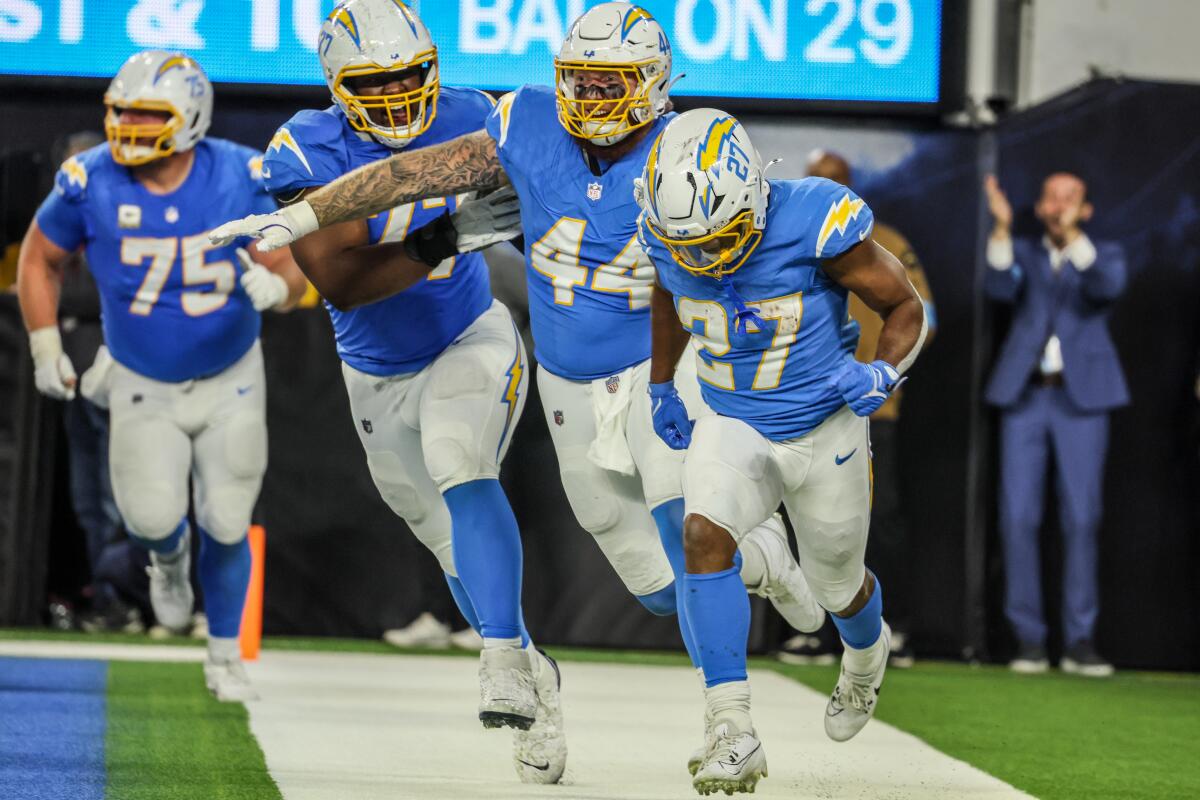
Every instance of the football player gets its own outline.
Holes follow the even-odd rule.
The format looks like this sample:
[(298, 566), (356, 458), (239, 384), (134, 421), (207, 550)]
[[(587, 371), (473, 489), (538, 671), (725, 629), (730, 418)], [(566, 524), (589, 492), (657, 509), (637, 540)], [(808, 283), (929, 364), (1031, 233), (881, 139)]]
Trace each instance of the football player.
[[(461, 612), (482, 635), (479, 717), (487, 727), (514, 726), (514, 764), (523, 782), (554, 783), (563, 775), (566, 757), (555, 663), (532, 646), (522, 624), (520, 601), (522, 554), (518, 525), (497, 477), (527, 396), (527, 358), (507, 307), (492, 298), (486, 263), (479, 252), (460, 253), (519, 235), (519, 210), (510, 190), (476, 201), (453, 193), (400, 204), (370, 218), (333, 225), (295, 243), (295, 258), (328, 303), (354, 420), (373, 479), (383, 498), (438, 559)], [(482, 127), (495, 104), (489, 96), (472, 89), (441, 85), (436, 47), (420, 18), (403, 4), (389, 0), (346, 0), (323, 22), (317, 52), (333, 101), (329, 109), (301, 111), (276, 131), (264, 157), (264, 180), (277, 199), (285, 205), (357, 168), (401, 151), (418, 152)], [(507, 231), (493, 217), (498, 207), (512, 212)], [(410, 276), (417, 283), (398, 291)], [(482, 230), (467, 243), (472, 228)]]
[(205, 596), (209, 635), (205, 674), (208, 687), (220, 700), (239, 701), (255, 696), (240, 661), (238, 635), (251, 564), (246, 534), (266, 466), (265, 384), (259, 338), (261, 310), (287, 308), (303, 294), (305, 283), (287, 248), (266, 255), (241, 249), (247, 238), (214, 247), (207, 232), (230, 214), (267, 211), (275, 205), (260, 183), (260, 154), (241, 145), (204, 136), (212, 120), (213, 89), (199, 65), (185, 54), (151, 50), (134, 54), (120, 69), (105, 94), (107, 142), (69, 159), (58, 170), (54, 191), (44, 200), (22, 244), (17, 287), (33, 354), (37, 389), (53, 398), (72, 398), (77, 388), (75, 368), (63, 352), (56, 319), (61, 265), (70, 254), (83, 247), (99, 288), (106, 346), (81, 381), (84, 393), (111, 409), (110, 466), (115, 499), (133, 541), (150, 551), (151, 600), (159, 622), (173, 631), (190, 626), (194, 599), (189, 579), (189, 476), (200, 540), (198, 574)]
[[(574, 23), (555, 62), (556, 86), (526, 86), (502, 98), (481, 130), (359, 169), (276, 214), (234, 222), (213, 233), (218, 241), (249, 234), (271, 247), (295, 241), (317, 230), (373, 215), (402, 203), (512, 185), (520, 199), (539, 390), (568, 500), (581, 526), (590, 532), (629, 590), (654, 614), (680, 613), (680, 631), (697, 668), (700, 663), (678, 595), (682, 590), (683, 546), (682, 454), (671, 450), (654, 436), (649, 409), (643, 402), (650, 365), (649, 301), (654, 269), (637, 243), (637, 207), (631, 192), (654, 140), (670, 119), (671, 48), (661, 26), (646, 10), (626, 2), (607, 2), (590, 9)], [(781, 520), (771, 518), (741, 541), (742, 577), (749, 588), (769, 597), (794, 627), (809, 631), (824, 621), (789, 550)], [(705, 411), (695, 381), (681, 383), (693, 417)]]
[[(867, 415), (882, 405), (918, 354), (927, 332), (923, 303), (896, 258), (869, 239), (874, 217), (865, 202), (830, 180), (766, 181), (760, 157), (735, 117), (707, 108), (682, 114), (667, 127), (651, 151), (637, 189), (643, 240), (658, 272), (652, 299), (654, 347), (650, 387), (655, 429), (670, 447), (687, 450), (684, 474), (687, 610), (703, 667), (710, 727), (707, 751), (693, 781), (699, 793), (750, 791), (766, 772), (766, 757), (751, 720), (745, 654), (751, 614), (733, 561), (738, 542), (784, 503), (797, 534), (800, 563), (818, 603), (830, 612), (845, 646), (840, 676), (826, 708), (825, 731), (835, 742), (851, 739), (873, 715), (888, 656), (890, 634), (882, 618), (882, 589), (863, 563), (872, 497)], [(850, 291), (884, 319), (874, 362), (857, 362), (842, 336)], [(696, 345), (696, 363), (705, 400), (716, 413), (693, 422), (672, 381), (689, 339)]]

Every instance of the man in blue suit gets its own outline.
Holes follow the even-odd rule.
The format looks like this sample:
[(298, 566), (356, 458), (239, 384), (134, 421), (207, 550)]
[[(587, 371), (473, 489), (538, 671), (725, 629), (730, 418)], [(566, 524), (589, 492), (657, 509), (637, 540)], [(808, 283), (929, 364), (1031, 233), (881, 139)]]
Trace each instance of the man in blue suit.
[(1047, 669), (1038, 541), (1050, 455), (1055, 463), (1058, 508), (1064, 540), (1063, 610), (1064, 652), (1060, 667), (1066, 672), (1099, 677), (1112, 674), (1112, 666), (1095, 651), (1093, 633), (1098, 612), (1097, 534), (1101, 517), (1103, 468), (1108, 438), (1108, 411), (1129, 403), (1129, 393), (1107, 325), (1110, 309), (1126, 285), (1125, 255), (1116, 243), (1093, 242), (1079, 227), (1093, 215), (1083, 179), (1068, 173), (1057, 173), (1046, 178), (1035, 211), (1046, 232), (1040, 240), (1012, 240), (1012, 208), (992, 175), (984, 185), (995, 224), (988, 243), (985, 291), (991, 299), (1015, 306), (1011, 328), (986, 389), (986, 402), (1001, 409), (1001, 470), (1000, 517), (1006, 573), (1005, 613), (1019, 640), (1018, 656), (1009, 664), (1016, 672), (1042, 672)]

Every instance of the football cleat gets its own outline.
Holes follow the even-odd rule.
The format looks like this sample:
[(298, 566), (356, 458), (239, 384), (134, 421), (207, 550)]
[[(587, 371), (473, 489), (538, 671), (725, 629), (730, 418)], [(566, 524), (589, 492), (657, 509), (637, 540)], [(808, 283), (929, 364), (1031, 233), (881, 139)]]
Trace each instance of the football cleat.
[(535, 720), (528, 730), (516, 730), (513, 741), (514, 766), (522, 783), (543, 784), (553, 784), (559, 782), (564, 774), (567, 757), (567, 750), (560, 698), (561, 677), (557, 662), (539, 649), (539, 655), (529, 657), (542, 659), (540, 673), (536, 680), (538, 702)]
[(840, 742), (847, 741), (855, 736), (874, 715), (881, 686), (888, 662), (891, 632), (884, 622), (879, 640), (870, 649), (875, 649), (874, 658), (876, 666), (867, 674), (856, 674), (848, 669), (846, 663), (849, 648), (843, 653), (840, 676), (827, 705), (824, 724), (825, 730), (830, 739)]
[(818, 631), (825, 622), (826, 615), (824, 610), (815, 600), (805, 578), (788, 545), (786, 529), (780, 516), (777, 512), (774, 516), (750, 532), (751, 541), (762, 551), (766, 565), (766, 573), (759, 587), (746, 587), (754, 594), (768, 599), (790, 626), (799, 631), (809, 633)]
[(528, 653), (520, 647), (485, 648), (480, 654), (480, 666), (479, 670), (480, 690), (479, 718), (485, 728), (511, 727), (526, 731), (534, 724), (538, 703), (538, 694), (531, 668)]
[(194, 595), (190, 580), (190, 545), (186, 534), (181, 542), (179, 554), (172, 560), (165, 562), (158, 553), (151, 552), (151, 565), (145, 569), (151, 581), (149, 586), (151, 603), (157, 622), (173, 633), (184, 635), (191, 629), (194, 600)]
[(759, 780), (767, 776), (767, 765), (764, 750), (754, 731), (740, 731), (730, 722), (723, 720), (715, 724), (711, 737), (711, 743), (693, 779), (693, 786), (701, 796), (723, 792), (728, 795), (738, 792), (753, 793)]
[(221, 702), (245, 702), (259, 699), (259, 695), (251, 683), (241, 660), (216, 661), (209, 658), (204, 665), (204, 672), (206, 685), (209, 691)]

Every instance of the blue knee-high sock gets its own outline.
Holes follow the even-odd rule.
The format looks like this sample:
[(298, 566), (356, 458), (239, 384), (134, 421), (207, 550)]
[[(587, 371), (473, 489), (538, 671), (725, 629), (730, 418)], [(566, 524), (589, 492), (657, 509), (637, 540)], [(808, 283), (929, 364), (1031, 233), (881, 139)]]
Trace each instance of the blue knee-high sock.
[(189, 527), (186, 517), (179, 524), (168, 536), (162, 539), (150, 539), (139, 537), (127, 531), (130, 541), (142, 548), (159, 554), (168, 555), (178, 551), (180, 542)]
[(521, 597), (523, 554), (519, 530), (510, 505), (497, 479), (481, 479), (456, 486), (443, 493), (452, 519), (453, 530), (452, 545), (456, 571), (478, 617), (479, 631), (485, 638), (509, 639), (523, 636)]
[(476, 632), (480, 630), (479, 618), (462, 582), (457, 577), (444, 573), (450, 592), (461, 614)]
[(685, 594), (684, 602), (707, 687), (747, 679), (746, 664), (747, 641), (750, 627), (750, 604), (738, 566), (720, 572), (701, 574), (687, 573), (684, 578)]
[(200, 548), (197, 571), (204, 594), (210, 636), (230, 639), (238, 636), (251, 570), (251, 555), (248, 541), (244, 538), (237, 543), (229, 545), (220, 543), (201, 529)]
[[(444, 573), (451, 594), (460, 612), (469, 624), (476, 632), (480, 632), (480, 625), (478, 616), (467, 592), (461, 581), (456, 577)], [(521, 625), (521, 631), (522, 647), (528, 646), (531, 640), (526, 628), (522, 612)]]
[(874, 590), (866, 605), (851, 617), (840, 617), (831, 613), (832, 619), (846, 645), (855, 649), (865, 649), (870, 647), (879, 639), (882, 629), (882, 584), (875, 578)]
[(672, 588), (675, 596), (675, 606), (681, 635), (687, 652), (694, 667), (700, 667), (701, 665), (689, 616), (684, 598), (685, 586), (685, 560), (683, 542), (684, 501), (681, 497), (662, 504), (653, 509), (651, 513), (656, 523), (663, 546), (675, 578)]

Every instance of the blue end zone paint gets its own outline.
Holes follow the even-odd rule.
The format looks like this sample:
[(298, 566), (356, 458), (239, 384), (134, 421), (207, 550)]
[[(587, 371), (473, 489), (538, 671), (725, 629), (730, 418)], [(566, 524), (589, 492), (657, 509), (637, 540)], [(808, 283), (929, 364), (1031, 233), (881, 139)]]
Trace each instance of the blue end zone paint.
[(105, 748), (107, 664), (99, 661), (72, 661), (16, 658), (0, 658), (0, 797), (27, 800), (103, 800), (106, 786)]

